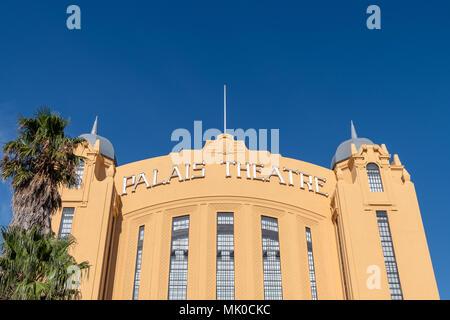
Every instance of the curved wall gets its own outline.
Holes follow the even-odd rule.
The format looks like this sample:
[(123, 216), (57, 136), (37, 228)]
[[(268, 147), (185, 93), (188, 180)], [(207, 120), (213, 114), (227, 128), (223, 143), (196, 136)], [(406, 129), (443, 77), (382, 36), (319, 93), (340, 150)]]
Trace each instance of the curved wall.
[[(167, 299), (169, 275), (172, 218), (185, 215), (190, 216), (187, 294), (187, 299), (216, 299), (217, 212), (234, 212), (235, 295), (236, 299), (264, 299), (261, 224), (261, 216), (273, 217), (278, 220), (283, 299), (311, 299), (305, 228), (311, 228), (316, 263), (317, 287), (322, 297), (341, 298), (341, 289), (337, 286), (326, 286), (327, 279), (339, 278), (338, 259), (331, 216), (329, 193), (333, 192), (336, 183), (334, 171), (294, 159), (279, 157), (275, 165), (270, 163), (258, 168), (255, 175), (253, 162), (247, 167), (246, 163), (253, 156), (236, 140), (233, 151), (240, 148), (246, 152), (239, 171), (236, 154), (228, 153), (229, 163), (195, 163), (193, 153), (188, 161), (178, 164), (175, 170), (172, 155), (143, 160), (118, 167), (115, 176), (115, 184), (121, 199), (121, 232), (118, 250), (118, 259), (113, 298), (132, 298), (139, 228), (145, 226), (139, 299)], [(219, 144), (221, 140), (208, 142), (203, 151), (211, 144)], [(154, 177), (154, 169), (158, 169), (156, 181)], [(158, 184), (162, 181), (168, 181), (171, 174), (170, 183)], [(186, 176), (186, 162), (189, 172)], [(276, 165), (280, 171), (271, 168)]]
[[(191, 299), (216, 299), (218, 276), (218, 260), (224, 261), (233, 255), (234, 276), (233, 299), (265, 299), (269, 290), (267, 284), (281, 278), (281, 292), (276, 290), (280, 299), (314, 299), (312, 287), (317, 287), (317, 299), (438, 299), (439, 296), (415, 190), (410, 176), (396, 154), (392, 161), (385, 145), (362, 145), (358, 149), (351, 143), (351, 157), (336, 164), (333, 170), (297, 160), (258, 151), (248, 151), (242, 141), (234, 141), (231, 136), (220, 136), (216, 141), (207, 141), (203, 150), (189, 150), (115, 167), (115, 161), (102, 155), (99, 140), (93, 146), (88, 142), (81, 144), (76, 152), (86, 158), (81, 184), (78, 189), (61, 188), (63, 210), (57, 211), (52, 220), (52, 228), (57, 234), (63, 225), (78, 242), (70, 251), (78, 262), (87, 261), (91, 266), (88, 277), (82, 279), (81, 292), (84, 299), (168, 299), (171, 259), (187, 269), (186, 273), (177, 273), (187, 280), (180, 297)], [(379, 167), (376, 188), (372, 185), (367, 173), (368, 163)], [(233, 213), (233, 227), (218, 224), (218, 213)], [(189, 217), (189, 230), (173, 229), (173, 223), (181, 217)], [(234, 250), (217, 248), (224, 238), (230, 239)], [(172, 247), (172, 237), (185, 244), (183, 248)], [(64, 209), (73, 215), (63, 217)], [(308, 231), (313, 241), (307, 243)], [(270, 221), (272, 227), (261, 228)]]

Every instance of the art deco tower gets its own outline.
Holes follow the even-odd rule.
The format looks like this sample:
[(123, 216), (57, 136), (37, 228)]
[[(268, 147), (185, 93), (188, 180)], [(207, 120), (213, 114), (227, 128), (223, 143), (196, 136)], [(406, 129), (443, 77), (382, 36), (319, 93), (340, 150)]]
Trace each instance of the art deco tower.
[(331, 165), (336, 174), (336, 190), (332, 198), (333, 219), (336, 229), (336, 235), (339, 251), (344, 294), (347, 299), (426, 299), (439, 298), (438, 292), (414, 186), (407, 171), (396, 153), (390, 163), (391, 156), (384, 144), (377, 145), (368, 139), (358, 137), (352, 122), (351, 124), (351, 138), (339, 145)]
[(106, 290), (105, 284), (109, 282), (108, 271), (112, 253), (112, 238), (117, 217), (120, 200), (115, 190), (113, 178), (116, 170), (116, 160), (113, 146), (109, 140), (97, 134), (98, 121), (96, 117), (91, 133), (81, 135), (86, 141), (77, 148), (76, 153), (85, 158), (78, 172), (78, 181), (76, 185), (62, 188), (61, 192), (63, 205), (63, 210), (52, 218), (53, 231), (60, 237), (72, 235), (76, 240), (76, 244), (71, 252), (77, 261), (87, 261), (90, 265), (89, 275), (82, 278), (81, 292), (83, 299), (104, 299)]

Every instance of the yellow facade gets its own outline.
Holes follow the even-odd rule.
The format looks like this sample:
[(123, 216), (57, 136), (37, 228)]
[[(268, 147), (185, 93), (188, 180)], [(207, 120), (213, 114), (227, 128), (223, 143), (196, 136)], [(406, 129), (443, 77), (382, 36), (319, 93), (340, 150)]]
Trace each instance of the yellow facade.
[[(305, 227), (311, 231), (314, 268), (318, 299), (391, 299), (388, 279), (376, 211), (387, 213), (403, 299), (439, 299), (438, 291), (414, 187), (407, 172), (396, 154), (392, 161), (385, 145), (362, 145), (358, 151), (353, 143), (349, 158), (336, 164), (333, 170), (298, 160), (282, 157), (270, 157), (267, 152), (248, 151), (242, 141), (235, 141), (230, 135), (220, 135), (217, 140), (207, 142), (203, 150), (189, 151), (139, 161), (119, 166), (100, 152), (101, 141), (97, 140), (94, 146), (86, 142), (76, 151), (86, 159), (80, 188), (62, 188), (63, 207), (71, 207), (75, 209), (70, 233), (78, 240), (72, 252), (77, 261), (88, 261), (91, 266), (88, 276), (82, 278), (81, 290), (83, 299), (133, 299), (140, 227), (144, 226), (138, 299), (168, 299), (172, 228), (173, 217), (189, 215), (186, 299), (217, 299), (217, 212), (229, 212), (234, 214), (234, 299), (265, 299), (261, 216), (277, 218), (278, 228), (282, 299), (312, 299), (310, 272)], [(379, 167), (383, 192), (371, 192), (366, 167), (371, 162)], [(53, 216), (53, 230), (59, 233), (62, 211)], [(269, 157), (271, 161), (263, 167), (255, 166)], [(158, 170), (155, 184), (154, 169)], [(166, 184), (156, 184), (164, 180)]]

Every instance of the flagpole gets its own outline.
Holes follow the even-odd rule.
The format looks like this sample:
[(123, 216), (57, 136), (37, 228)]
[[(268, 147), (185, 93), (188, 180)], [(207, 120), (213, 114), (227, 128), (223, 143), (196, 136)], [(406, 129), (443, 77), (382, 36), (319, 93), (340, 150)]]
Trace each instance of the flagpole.
[(224, 83), (224, 134), (226, 134), (226, 86)]

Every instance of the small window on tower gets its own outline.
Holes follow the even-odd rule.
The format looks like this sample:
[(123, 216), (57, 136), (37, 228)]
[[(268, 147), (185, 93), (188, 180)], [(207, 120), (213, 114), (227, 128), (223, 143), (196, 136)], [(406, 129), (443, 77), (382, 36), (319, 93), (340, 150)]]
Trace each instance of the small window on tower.
[(376, 215), (378, 224), (380, 238), (381, 242), (382, 250), (384, 258), (388, 281), (390, 291), (392, 300), (403, 300), (402, 288), (400, 282), (396, 258), (394, 250), (391, 232), (388, 217), (386, 211), (376, 211)]
[(84, 171), (85, 164), (83, 160), (81, 160), (79, 165), (76, 170), (76, 173), (75, 182), (73, 185), (69, 185), (69, 188), (73, 189), (77, 189), (81, 188), (82, 184), (82, 179)]
[(369, 163), (366, 168), (367, 172), (368, 179), (370, 191), (373, 192), (383, 192), (383, 187), (380, 173), (379, 168), (376, 164), (372, 163)]
[(74, 214), (74, 208), (72, 207), (64, 207), (62, 212), (62, 216), (60, 224), (59, 235), (57, 236), (61, 239), (70, 237), (73, 220)]

